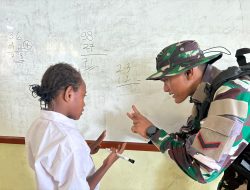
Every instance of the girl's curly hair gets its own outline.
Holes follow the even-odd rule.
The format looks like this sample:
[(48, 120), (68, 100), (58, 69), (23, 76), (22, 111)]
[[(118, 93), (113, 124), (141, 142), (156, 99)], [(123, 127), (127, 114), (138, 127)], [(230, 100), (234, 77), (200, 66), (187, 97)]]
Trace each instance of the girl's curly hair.
[(33, 97), (41, 97), (39, 98), (41, 109), (47, 109), (53, 98), (55, 98), (58, 94), (60, 90), (65, 90), (68, 86), (72, 86), (76, 92), (83, 80), (80, 73), (75, 68), (70, 65), (66, 63), (59, 63), (49, 67), (44, 74), (42, 78), (41, 85), (37, 85), (37, 84), (30, 85), (30, 89)]

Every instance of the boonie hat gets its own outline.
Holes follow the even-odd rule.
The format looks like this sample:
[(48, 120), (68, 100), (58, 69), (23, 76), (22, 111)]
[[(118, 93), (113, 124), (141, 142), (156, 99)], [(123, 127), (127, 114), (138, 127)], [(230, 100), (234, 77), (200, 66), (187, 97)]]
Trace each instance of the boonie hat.
[(157, 55), (156, 60), (156, 66), (157, 72), (147, 78), (147, 80), (160, 80), (163, 78), (167, 76), (171, 76), (179, 74), (199, 65), (204, 63), (211, 64), (213, 63), (222, 57), (222, 53), (221, 52), (207, 57), (204, 56), (204, 52), (200, 49), (198, 44), (196, 41), (192, 40), (186, 40), (184, 41), (178, 42), (171, 45), (165, 48)]

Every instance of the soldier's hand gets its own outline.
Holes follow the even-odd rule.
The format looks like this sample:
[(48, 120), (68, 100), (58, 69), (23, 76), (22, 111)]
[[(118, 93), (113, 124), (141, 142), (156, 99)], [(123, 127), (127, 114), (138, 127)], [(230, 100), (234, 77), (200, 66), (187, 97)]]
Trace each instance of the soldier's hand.
[(138, 133), (140, 135), (145, 138), (147, 138), (146, 133), (147, 128), (152, 125), (153, 125), (151, 121), (149, 120), (139, 112), (135, 105), (132, 105), (132, 112), (128, 113), (127, 112), (127, 116), (133, 121), (133, 126), (131, 127), (131, 131), (134, 133)]

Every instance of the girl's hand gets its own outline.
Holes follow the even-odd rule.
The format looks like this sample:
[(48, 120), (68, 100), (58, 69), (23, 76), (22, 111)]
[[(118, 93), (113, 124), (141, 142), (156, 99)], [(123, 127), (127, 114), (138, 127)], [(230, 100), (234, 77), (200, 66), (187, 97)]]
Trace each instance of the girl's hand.
[(89, 146), (91, 151), (90, 154), (94, 154), (98, 152), (101, 146), (102, 141), (103, 141), (106, 136), (106, 130), (104, 130), (95, 142), (90, 145)]
[(111, 165), (119, 158), (117, 154), (122, 154), (124, 151), (127, 143), (122, 143), (122, 145), (119, 145), (117, 149), (113, 148), (111, 148), (111, 152), (112, 151), (108, 156), (103, 162), (103, 164), (109, 166)]

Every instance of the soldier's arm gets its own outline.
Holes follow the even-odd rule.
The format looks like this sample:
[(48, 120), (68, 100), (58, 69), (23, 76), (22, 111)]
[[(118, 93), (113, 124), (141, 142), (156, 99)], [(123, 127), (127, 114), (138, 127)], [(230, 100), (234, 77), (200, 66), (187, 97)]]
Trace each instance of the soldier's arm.
[(159, 130), (155, 135), (151, 137), (152, 142), (158, 147), (161, 152), (170, 154), (170, 156), (187, 175), (201, 183), (205, 183), (211, 181), (220, 175), (220, 173), (224, 171), (246, 146), (249, 141), (250, 135), (247, 129), (244, 125), (248, 114), (248, 103), (250, 100), (249, 92), (240, 85), (238, 85), (234, 82), (219, 88), (211, 105), (208, 113), (208, 117), (201, 122), (201, 130), (196, 134), (186, 139), (174, 134), (169, 134), (163, 130)]

